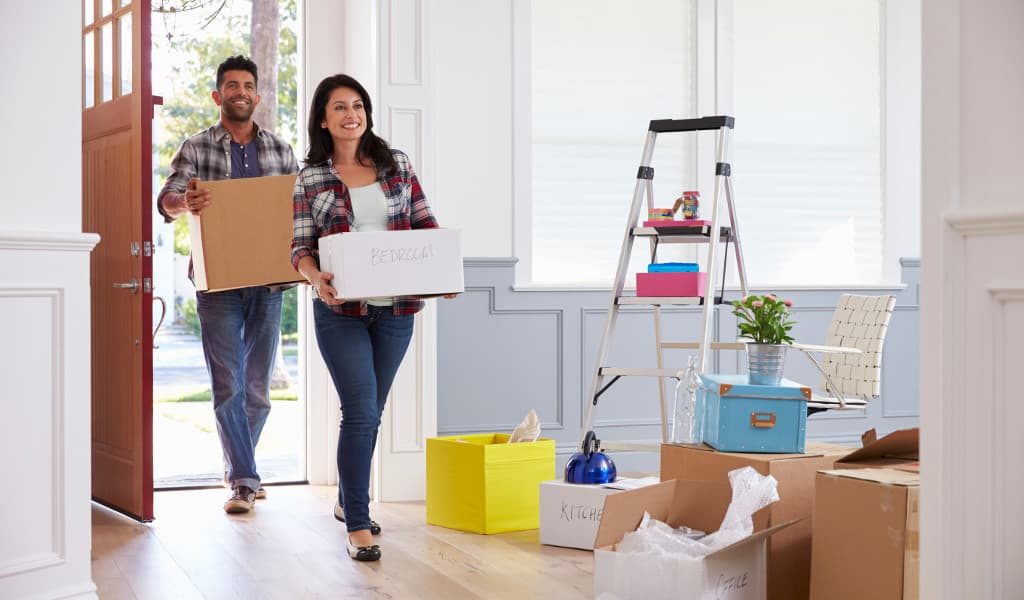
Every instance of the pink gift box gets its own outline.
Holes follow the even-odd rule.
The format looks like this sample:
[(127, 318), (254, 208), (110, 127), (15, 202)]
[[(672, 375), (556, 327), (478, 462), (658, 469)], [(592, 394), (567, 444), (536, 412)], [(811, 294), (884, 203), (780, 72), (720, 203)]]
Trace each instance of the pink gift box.
[(680, 272), (678, 273), (636, 273), (636, 280), (637, 296), (654, 297), (677, 296), (688, 297), (705, 296), (706, 290), (707, 272)]

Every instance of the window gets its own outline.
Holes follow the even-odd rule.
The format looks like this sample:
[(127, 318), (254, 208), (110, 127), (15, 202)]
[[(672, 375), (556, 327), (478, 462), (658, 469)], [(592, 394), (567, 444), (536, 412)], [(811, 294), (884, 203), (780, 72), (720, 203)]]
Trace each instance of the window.
[[(631, 4), (626, 11), (619, 0), (535, 1), (532, 6), (532, 280), (539, 283), (590, 282), (608, 283), (613, 279), (648, 124), (652, 118), (676, 118), (694, 113), (693, 4), (676, 0), (654, 0)], [(666, 198), (669, 203), (692, 183), (694, 143), (680, 138), (661, 137), (655, 153), (655, 198)], [(644, 264), (643, 252), (634, 252), (634, 265)]]
[(737, 119), (733, 157), (736, 201), (749, 280), (754, 284), (843, 284), (876, 283), (882, 280), (881, 107), (879, 6), (876, 0), (775, 0), (769, 4), (756, 0), (735, 0), (733, 102)]
[[(723, 112), (738, 118), (733, 140), (734, 185), (750, 285), (875, 285), (884, 280), (883, 266), (899, 256), (885, 256), (885, 232), (894, 230), (884, 217), (882, 166), (883, 46), (880, 26), (884, 16), (879, 0), (737, 0), (712, 18), (695, 19), (695, 2), (663, 0), (639, 3), (628, 11), (609, 1), (563, 0), (559, 2), (534, 1), (531, 7), (531, 187), (530, 232), (529, 283), (578, 285), (592, 283), (607, 285), (613, 278), (648, 122), (656, 118), (683, 118)], [(705, 207), (712, 199), (711, 174), (696, 171), (713, 169), (714, 156), (699, 155), (693, 136), (660, 135), (654, 155), (655, 206), (669, 206), (682, 190), (695, 188), (699, 174)], [(686, 244), (659, 249), (659, 260), (694, 260), (698, 252)], [(632, 270), (646, 264), (646, 244), (634, 244)], [(710, 145), (701, 145), (700, 153), (714, 152)], [(698, 75), (696, 64), (711, 66)], [(917, 232), (917, 222), (903, 224)]]

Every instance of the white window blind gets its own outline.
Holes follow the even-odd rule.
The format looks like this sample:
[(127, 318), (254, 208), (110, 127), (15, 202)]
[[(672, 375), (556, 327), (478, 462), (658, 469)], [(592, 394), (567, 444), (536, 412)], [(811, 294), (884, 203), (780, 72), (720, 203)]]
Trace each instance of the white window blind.
[[(693, 117), (694, 95), (693, 1), (655, 0), (625, 4), (618, 0), (537, 0), (532, 3), (532, 281), (539, 283), (608, 283), (613, 279), (648, 124), (651, 119)], [(656, 206), (669, 206), (682, 190), (693, 186), (694, 141), (678, 136), (660, 136), (654, 157)], [(646, 248), (636, 244), (633, 267), (646, 265)], [(660, 260), (670, 260), (669, 251), (659, 255)]]
[(733, 179), (749, 280), (753, 286), (779, 284), (809, 285), (875, 283), (882, 281), (882, 250), (880, 17), (878, 0), (736, 0), (734, 39), (734, 110), (736, 117)]

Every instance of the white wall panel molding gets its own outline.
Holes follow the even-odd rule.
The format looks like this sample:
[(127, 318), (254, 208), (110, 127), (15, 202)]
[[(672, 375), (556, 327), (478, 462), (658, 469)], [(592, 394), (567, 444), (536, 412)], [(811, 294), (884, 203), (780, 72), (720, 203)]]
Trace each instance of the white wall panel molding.
[[(0, 287), (0, 323), (5, 322), (3, 329), (10, 339), (19, 341), (8, 350), (0, 352), (4, 366), (21, 377), (6, 383), (8, 401), (32, 399), (34, 409), (28, 412), (0, 401), (6, 414), (22, 414), (19, 418), (7, 420), (0, 445), (5, 456), (22, 455), (23, 468), (48, 477), (49, 481), (40, 481), (41, 486), (28, 487), (8, 502), (16, 503), (0, 516), (0, 523), (5, 522), (4, 531), (17, 531), (19, 551), (9, 554), (10, 547), (0, 547), (0, 578), (64, 564), (66, 559), (65, 534), (68, 525), (65, 516), (65, 454), (64, 422), (66, 418), (63, 383), (64, 313), (64, 289), (60, 287)], [(21, 481), (32, 476), (32, 472), (25, 472), (12, 480)]]
[(943, 219), (956, 232), (965, 236), (1014, 234), (1024, 234), (1024, 211), (1011, 209), (997, 210), (961, 210), (944, 212)]
[(19, 250), (28, 251), (58, 251), (89, 252), (99, 241), (99, 236), (94, 233), (53, 232), (13, 231), (0, 230), (0, 251), (8, 250), (13, 251)]
[(95, 587), (90, 578), (91, 525), (89, 511), (90, 451), (90, 330), (89, 253), (100, 237), (76, 232), (2, 231), (0, 235), (0, 328), (11, 342), (0, 347), (0, 367), (6, 387), (0, 398), (0, 410), (14, 417), (0, 421), (0, 454), (9, 458), (0, 465), (0, 479), (17, 483), (18, 494), (6, 494), (0, 518), (0, 598), (95, 598)]
[[(400, 149), (416, 159), (423, 160), (423, 110), (419, 108), (406, 108), (394, 106), (388, 106), (388, 121), (389, 141), (392, 147)], [(418, 168), (418, 161), (414, 160), (414, 168)]]
[(389, 43), (388, 80), (391, 85), (423, 85), (423, 62), (424, 58), (423, 45), (423, 13), (421, 0), (388, 0), (389, 28)]

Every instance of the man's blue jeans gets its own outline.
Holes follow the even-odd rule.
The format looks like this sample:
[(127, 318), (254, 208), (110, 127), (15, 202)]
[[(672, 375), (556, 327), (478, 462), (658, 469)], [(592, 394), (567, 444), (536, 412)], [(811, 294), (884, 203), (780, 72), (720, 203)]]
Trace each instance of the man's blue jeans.
[(318, 344), (341, 401), (342, 418), (340, 426), (337, 457), (339, 476), (338, 502), (344, 508), (347, 529), (351, 532), (370, 528), (369, 506), (369, 484), (371, 460), (377, 438), (380, 420), (391, 385), (411, 339), (414, 320), (413, 315), (394, 316), (391, 306), (380, 307), (368, 306), (367, 316), (353, 317), (336, 314), (319, 299), (314, 304), (315, 327)]
[(269, 386), (280, 335), (282, 291), (272, 291), (265, 287), (251, 287), (220, 292), (197, 292), (197, 310), (201, 325), (204, 355), (211, 378), (213, 401), (218, 431), (227, 467), (227, 477), (232, 487), (243, 485), (255, 491), (261, 485), (255, 462), (255, 448), (270, 410)]

